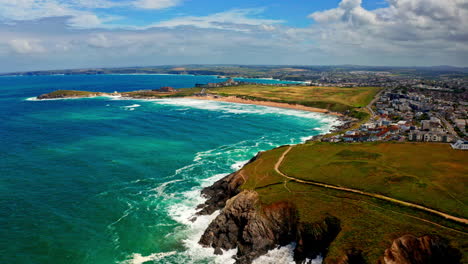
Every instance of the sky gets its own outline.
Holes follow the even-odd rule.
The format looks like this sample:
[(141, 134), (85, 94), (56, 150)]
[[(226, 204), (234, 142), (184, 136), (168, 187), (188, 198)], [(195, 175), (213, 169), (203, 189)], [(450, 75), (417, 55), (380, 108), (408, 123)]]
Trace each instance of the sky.
[(468, 66), (468, 0), (240, 0), (230, 1), (208, 0), (0, 0), (0, 72), (80, 68), (191, 64), (341, 65), (345, 64), (387, 66), (432, 66), (437, 65)]

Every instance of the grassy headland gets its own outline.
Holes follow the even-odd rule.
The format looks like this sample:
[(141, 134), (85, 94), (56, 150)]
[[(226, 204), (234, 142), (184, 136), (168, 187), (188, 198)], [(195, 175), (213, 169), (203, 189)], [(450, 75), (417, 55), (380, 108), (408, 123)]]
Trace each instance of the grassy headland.
[(101, 95), (105, 95), (107, 93), (93, 92), (86, 91), (68, 90), (58, 90), (53, 92), (46, 94), (41, 95), (36, 98), (41, 99), (45, 99), (66, 98), (79, 98), (92, 97)]
[(240, 86), (213, 88), (209, 89), (209, 92), (215, 94), (223, 96), (233, 96), (251, 100), (268, 101), (292, 104), (296, 104), (325, 109), (336, 112), (342, 112), (356, 110), (365, 107), (374, 97), (380, 90), (380, 88), (372, 87), (360, 87), (352, 88), (330, 87), (298, 86), (292, 86), (282, 87), (263, 85), (242, 85)]
[[(289, 176), (379, 193), (402, 200), (422, 204), (454, 215), (467, 216), (466, 198), (464, 191), (468, 176), (467, 170), (464, 166), (464, 162), (468, 157), (468, 153), (452, 150), (448, 145), (432, 144), (366, 143), (356, 144), (311, 143), (296, 146), (287, 154), (280, 167), (281, 171)], [(330, 247), (325, 263), (333, 263), (349, 249), (360, 250), (367, 263), (376, 263), (394, 239), (406, 234), (412, 234), (417, 236), (428, 235), (438, 235), (449, 240), (452, 245), (467, 253), (468, 236), (466, 226), (423, 211), (361, 195), (289, 181), (275, 171), (274, 166), (284, 151), (284, 147), (262, 153), (255, 161), (247, 165), (239, 172), (246, 180), (241, 188), (258, 192), (262, 206), (286, 201), (296, 205), (301, 222), (310, 223), (318, 222), (326, 216), (333, 216), (341, 220), (341, 231)], [(462, 260), (468, 260), (465, 253)]]

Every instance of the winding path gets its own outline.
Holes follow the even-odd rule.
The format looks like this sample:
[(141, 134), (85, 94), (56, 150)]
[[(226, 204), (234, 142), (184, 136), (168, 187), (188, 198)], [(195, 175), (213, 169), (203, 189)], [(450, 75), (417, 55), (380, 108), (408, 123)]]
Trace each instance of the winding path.
[(285, 157), (289, 152), (292, 148), (292, 146), (288, 146), (288, 147), (282, 154), (276, 163), (274, 167), (275, 171), (283, 177), (295, 182), (311, 185), (337, 190), (354, 193), (371, 197), (395, 203), (401, 205), (409, 207), (414, 208), (437, 215), (450, 220), (466, 225), (468, 224), (468, 219), (458, 217), (450, 215), (446, 213), (429, 208), (416, 204), (400, 200), (386, 196), (378, 194), (366, 192), (360, 190), (344, 187), (317, 182), (313, 181), (305, 180), (298, 179), (287, 175), (281, 172), (279, 168), (283, 161)]

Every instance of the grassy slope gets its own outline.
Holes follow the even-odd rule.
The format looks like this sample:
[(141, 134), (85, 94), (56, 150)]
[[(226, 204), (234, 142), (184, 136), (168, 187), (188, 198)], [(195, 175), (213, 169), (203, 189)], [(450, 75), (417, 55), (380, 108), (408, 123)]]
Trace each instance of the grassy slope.
[(341, 112), (355, 108), (364, 107), (370, 102), (380, 89), (373, 87), (342, 88), (336, 87), (323, 87), (301, 86), (278, 87), (274, 86), (258, 85), (244, 85), (242, 86), (226, 87), (209, 89), (210, 93), (233, 96), (244, 97), (251, 99), (264, 100), (298, 104), (315, 107), (329, 109), (329, 110)]
[(420, 204), (455, 215), (468, 218), (468, 196), (466, 196), (466, 184), (468, 180), (468, 168), (465, 163), (468, 159), (468, 152), (454, 150), (447, 144), (404, 143), (338, 144), (312, 143), (314, 144), (300, 145), (292, 149), (281, 166), (281, 171), (292, 177), (354, 188), (369, 192), (381, 194), (402, 200)]
[(134, 97), (151, 98), (156, 98), (175, 97), (179, 97), (192, 96), (196, 93), (199, 93), (201, 90), (201, 88), (185, 88), (181, 89), (178, 89), (178, 93), (163, 93), (155, 91), (148, 90), (136, 91), (126, 92), (122, 93), (122, 96)]
[[(371, 263), (375, 263), (378, 258), (383, 255), (384, 249), (389, 247), (393, 239), (409, 233), (416, 235), (435, 234), (450, 240), (453, 246), (459, 248), (463, 252), (467, 252), (468, 236), (464, 234), (429, 223), (416, 218), (420, 218), (459, 230), (466, 231), (466, 227), (443, 219), (436, 216), (376, 199), (355, 194), (290, 182), (285, 183), (283, 178), (274, 171), (274, 164), (285, 148), (280, 148), (263, 153), (256, 161), (247, 165), (240, 171), (248, 181), (241, 187), (256, 190), (260, 195), (261, 202), (266, 205), (279, 201), (289, 201), (297, 205), (301, 221), (308, 222), (320, 221), (325, 215), (333, 215), (341, 220), (342, 230), (330, 247), (326, 262), (335, 260), (344, 254), (348, 249), (355, 248), (363, 251), (364, 257)], [(314, 152), (315, 145), (310, 144), (297, 146), (297, 151), (291, 153), (292, 157), (300, 156), (302, 160), (296, 160), (295, 166), (301, 167), (314, 162), (314, 156), (326, 156), (325, 147), (334, 147), (334, 144), (320, 143), (323, 148)], [(375, 152), (379, 150), (386, 153), (393, 151), (390, 142), (381, 144), (370, 144), (348, 145), (354, 149), (359, 147), (366, 148), (366, 152)], [(359, 179), (360, 175), (367, 175), (354, 171), (354, 182), (366, 186), (379, 186), (378, 182), (369, 183), (366, 179)], [(394, 183), (396, 189), (400, 186), (405, 189), (405, 181), (398, 181)], [(375, 155), (362, 152), (358, 155), (373, 159)], [(292, 160), (288, 157), (282, 169), (286, 170), (286, 166), (291, 166)], [(437, 181), (443, 181), (443, 177), (449, 180), (450, 176), (441, 173)], [(402, 166), (399, 172), (412, 171), (410, 167)], [(419, 147), (411, 144), (406, 151), (410, 149), (421, 151)], [(455, 159), (452, 164), (461, 165), (461, 161)], [(468, 256), (464, 255), (464, 262), (468, 261)], [(443, 184), (447, 187), (453, 186), (449, 183)], [(438, 156), (433, 156), (434, 160), (438, 160)], [(456, 186), (455, 189), (464, 187)], [(308, 169), (306, 174), (311, 173)], [(345, 152), (344, 156), (350, 154)], [(431, 158), (425, 160), (430, 162)], [(429, 200), (436, 200), (431, 197)]]

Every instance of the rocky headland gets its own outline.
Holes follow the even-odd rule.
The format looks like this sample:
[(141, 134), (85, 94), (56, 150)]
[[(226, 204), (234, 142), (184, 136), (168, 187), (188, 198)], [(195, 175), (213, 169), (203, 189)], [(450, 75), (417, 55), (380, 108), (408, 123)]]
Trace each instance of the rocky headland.
[[(223, 250), (238, 248), (235, 258), (237, 264), (251, 263), (258, 257), (277, 247), (295, 243), (294, 258), (297, 263), (305, 263), (321, 255), (325, 264), (410, 264), (443, 263), (452, 264), (461, 263), (462, 255), (460, 251), (452, 247), (449, 241), (436, 234), (431, 234), (418, 236), (409, 233), (396, 237), (392, 240), (384, 241), (374, 245), (358, 245), (354, 247), (338, 246), (340, 254), (336, 254), (337, 240), (343, 240), (336, 238), (343, 233), (342, 228), (348, 228), (342, 223), (341, 218), (325, 212), (319, 216), (315, 217), (316, 221), (309, 222), (301, 216), (299, 205), (288, 199), (275, 201), (266, 205), (260, 198), (262, 192), (242, 187), (252, 176), (242, 169), (216, 182), (201, 192), (208, 200), (199, 206), (199, 215), (211, 214), (217, 210), (221, 210), (219, 215), (214, 219), (205, 231), (199, 242), (204, 246), (214, 248), (215, 254), (223, 254)], [(381, 252), (379, 256), (370, 257), (364, 252), (369, 252), (370, 247), (375, 251)], [(253, 163), (261, 157), (261, 152), (245, 166)], [(327, 256), (332, 244), (335, 248), (333, 256)], [(419, 229), (416, 233), (421, 234)]]
[(79, 98), (88, 98), (102, 96), (109, 96), (113, 95), (108, 93), (94, 92), (81, 91), (67, 90), (60, 90), (45, 94), (44, 94), (37, 96), (38, 100), (57, 99)]

